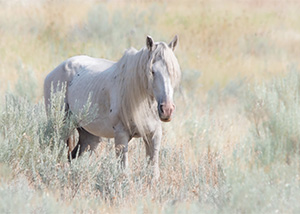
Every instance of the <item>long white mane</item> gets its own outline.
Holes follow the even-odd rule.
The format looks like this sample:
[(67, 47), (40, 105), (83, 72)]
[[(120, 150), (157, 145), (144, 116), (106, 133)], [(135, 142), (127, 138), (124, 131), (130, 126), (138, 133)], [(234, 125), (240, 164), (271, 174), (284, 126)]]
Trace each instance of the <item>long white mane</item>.
[(178, 62), (172, 50), (164, 43), (160, 42), (161, 43), (155, 43), (156, 47), (154, 51), (149, 51), (146, 47), (138, 51), (134, 48), (128, 49), (117, 63), (116, 74), (121, 76), (123, 78), (118, 78), (118, 82), (117, 87), (119, 87), (120, 97), (120, 119), (125, 127), (130, 131), (132, 135), (139, 134), (143, 136), (147, 134), (145, 130), (149, 130), (149, 118), (153, 119), (153, 117), (159, 120), (157, 109), (157, 102), (151, 94), (152, 87), (151, 83), (152, 79), (151, 71), (153, 63), (161, 58), (166, 65), (171, 82), (173, 87), (176, 87), (179, 83), (181, 75)]

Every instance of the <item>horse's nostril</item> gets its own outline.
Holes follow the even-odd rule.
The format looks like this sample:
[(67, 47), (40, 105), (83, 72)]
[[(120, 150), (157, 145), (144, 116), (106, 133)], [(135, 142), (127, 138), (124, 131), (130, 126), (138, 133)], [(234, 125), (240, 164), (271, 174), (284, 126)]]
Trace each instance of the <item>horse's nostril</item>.
[(163, 113), (164, 113), (163, 106), (164, 105), (160, 105), (159, 108), (160, 112)]

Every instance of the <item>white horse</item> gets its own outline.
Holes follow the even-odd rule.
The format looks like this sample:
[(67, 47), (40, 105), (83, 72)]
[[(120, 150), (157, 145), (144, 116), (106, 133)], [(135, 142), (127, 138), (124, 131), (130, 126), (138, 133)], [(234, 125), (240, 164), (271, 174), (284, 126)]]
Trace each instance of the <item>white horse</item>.
[(74, 114), (78, 114), (89, 99), (92, 105), (97, 106), (96, 118), (87, 124), (83, 124), (77, 129), (79, 133), (79, 141), (77, 145), (73, 150), (71, 154), (72, 158), (76, 157), (79, 148), (79, 155), (88, 148), (94, 150), (101, 141), (100, 137), (111, 138), (115, 139), (116, 154), (122, 158), (122, 163), (124, 167), (128, 167), (128, 142), (134, 137), (143, 137), (146, 148), (146, 154), (152, 162), (154, 167), (154, 175), (157, 179), (159, 175), (158, 159), (162, 134), (162, 128), (161, 121), (166, 122), (171, 121), (172, 115), (175, 109), (173, 101), (173, 95), (174, 89), (179, 83), (181, 75), (179, 64), (174, 54), (175, 48), (178, 42), (177, 35), (168, 45), (163, 42), (154, 42), (150, 36), (147, 36), (146, 42), (146, 46), (139, 51), (132, 48), (126, 51), (122, 57), (118, 62), (114, 62), (103, 59), (98, 59), (85, 56), (76, 56), (68, 59), (61, 64), (48, 74), (44, 83), (44, 93), (46, 108), (48, 109), (51, 102), (50, 98), (51, 84), (56, 88), (58, 84), (64, 82), (67, 84), (67, 88), (65, 97), (66, 111), (70, 111)]

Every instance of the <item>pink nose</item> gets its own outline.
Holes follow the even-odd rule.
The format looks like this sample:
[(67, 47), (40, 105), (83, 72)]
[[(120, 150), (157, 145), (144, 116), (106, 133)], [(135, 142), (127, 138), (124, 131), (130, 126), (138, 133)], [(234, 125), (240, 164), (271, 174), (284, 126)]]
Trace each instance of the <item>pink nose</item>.
[(171, 119), (172, 113), (173, 113), (175, 109), (175, 105), (172, 103), (167, 103), (165, 104), (161, 104), (160, 107), (160, 116), (161, 120), (166, 121), (170, 121)]

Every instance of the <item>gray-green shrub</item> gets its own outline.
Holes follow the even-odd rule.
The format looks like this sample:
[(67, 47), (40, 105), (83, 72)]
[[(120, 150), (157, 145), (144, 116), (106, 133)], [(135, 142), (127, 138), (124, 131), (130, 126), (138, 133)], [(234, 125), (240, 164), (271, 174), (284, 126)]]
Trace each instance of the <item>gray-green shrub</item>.
[(252, 150), (253, 158), (261, 164), (266, 165), (276, 162), (283, 162), (290, 163), (291, 159), (294, 155), (298, 156), (300, 151), (299, 149), (300, 131), (300, 77), (298, 71), (294, 71), (289, 73), (286, 77), (275, 78), (271, 81), (266, 83), (257, 85), (252, 89), (248, 89), (245, 99), (244, 99), (246, 115), (252, 123), (251, 134), (248, 141), (253, 145)]

